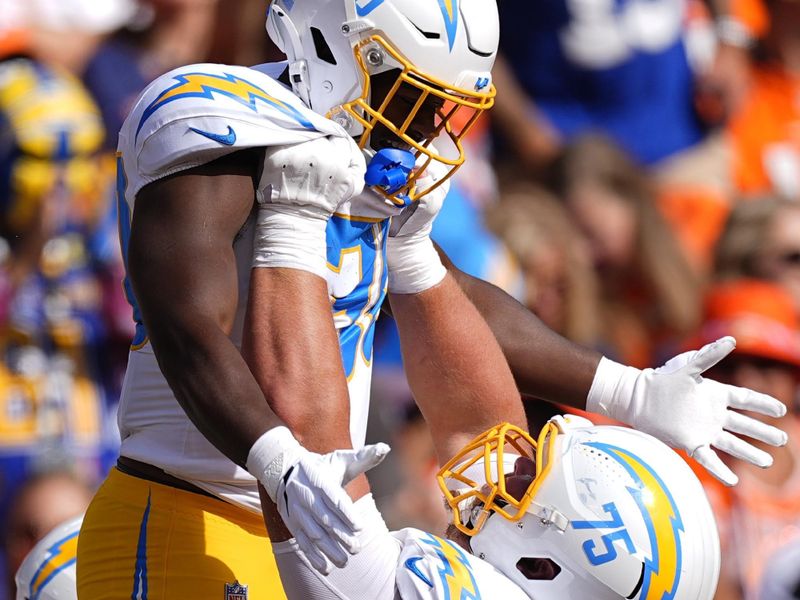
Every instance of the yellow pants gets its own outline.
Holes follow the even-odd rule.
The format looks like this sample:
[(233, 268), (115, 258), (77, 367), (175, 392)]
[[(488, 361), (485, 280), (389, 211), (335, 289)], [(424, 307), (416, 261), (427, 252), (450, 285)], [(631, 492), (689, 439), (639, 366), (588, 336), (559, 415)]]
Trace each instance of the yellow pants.
[(95, 496), (85, 516), (78, 543), (77, 580), (79, 600), (286, 600), (266, 530), (261, 517), (219, 500), (130, 476), (113, 469)]

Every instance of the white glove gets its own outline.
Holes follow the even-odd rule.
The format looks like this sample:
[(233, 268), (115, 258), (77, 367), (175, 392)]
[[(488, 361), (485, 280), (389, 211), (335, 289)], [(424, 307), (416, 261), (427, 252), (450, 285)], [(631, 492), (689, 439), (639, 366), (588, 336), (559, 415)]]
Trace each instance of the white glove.
[(330, 572), (331, 562), (339, 568), (347, 563), (348, 553), (355, 554), (359, 550), (356, 534), (363, 529), (356, 516), (352, 501), (343, 488), (351, 480), (379, 464), (390, 450), (389, 446), (382, 443), (366, 446), (358, 450), (337, 450), (324, 455), (313, 453), (302, 447), (286, 427), (277, 427), (262, 435), (251, 448), (246, 465), (249, 472), (259, 480), (276, 506), (285, 524), (312, 565), (323, 574)]
[[(415, 201), (398, 215), (392, 218), (387, 244), (388, 290), (392, 293), (408, 294), (421, 292), (441, 282), (447, 271), (443, 265), (430, 237), (433, 221), (440, 211), (449, 189), (449, 179), (434, 190)], [(426, 188), (432, 185), (450, 169), (432, 162), (417, 182), (417, 187)]]
[(253, 267), (289, 267), (310, 271), (324, 278), (326, 273), (326, 241), (325, 230), (328, 220), (341, 203), (360, 193), (364, 184), (365, 161), (362, 153), (351, 137), (319, 137), (303, 143), (266, 148), (263, 170), (257, 193), (259, 208), (254, 245)]
[(671, 359), (661, 368), (641, 370), (625, 366), (603, 358), (599, 365), (587, 399), (587, 410), (625, 422), (637, 429), (652, 435), (672, 446), (684, 450), (726, 485), (735, 485), (739, 479), (722, 461), (712, 447), (761, 467), (768, 467), (773, 463), (770, 455), (733, 434), (741, 434), (775, 446), (785, 445), (788, 438), (783, 431), (731, 409), (747, 410), (773, 417), (784, 416), (786, 406), (769, 395), (703, 378), (701, 374), (719, 362), (735, 348), (735, 338), (724, 337), (696, 351), (686, 352)]

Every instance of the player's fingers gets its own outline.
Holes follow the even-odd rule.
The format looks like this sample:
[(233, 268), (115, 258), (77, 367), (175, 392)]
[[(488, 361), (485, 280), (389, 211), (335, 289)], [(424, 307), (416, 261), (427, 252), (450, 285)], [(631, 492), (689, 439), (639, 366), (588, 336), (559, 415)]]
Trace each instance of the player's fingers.
[(346, 565), (348, 558), (348, 554), (335, 538), (331, 536), (329, 531), (321, 538), (316, 540), (312, 540), (316, 546), (328, 560), (340, 569)]
[(788, 440), (787, 434), (781, 430), (777, 428), (745, 415), (734, 411), (727, 411), (728, 413), (724, 429), (731, 432), (741, 434), (761, 441), (774, 446), (781, 446), (786, 444)]
[(745, 388), (741, 388), (733, 386), (725, 386), (728, 387), (729, 398), (728, 402), (729, 406), (733, 408), (751, 411), (774, 417), (783, 417), (786, 413), (786, 406), (774, 397)]
[(342, 484), (345, 485), (360, 474), (368, 471), (381, 463), (386, 456), (390, 451), (390, 447), (384, 443), (379, 443), (368, 445), (353, 451), (337, 451), (345, 466)]
[(757, 448), (732, 434), (723, 432), (713, 444), (717, 448), (735, 457), (748, 462), (754, 465), (764, 468), (770, 466), (773, 461), (772, 457), (766, 452)]
[(301, 530), (295, 536), (298, 546), (313, 568), (324, 575), (330, 574), (331, 566), (324, 556)]
[(697, 376), (709, 369), (733, 351), (736, 344), (734, 337), (726, 336), (704, 346), (695, 354), (687, 364), (686, 368), (688, 373), (693, 376)]
[(310, 540), (316, 544), (325, 538), (327, 534), (324, 528), (324, 524), (320, 523), (318, 518), (317, 511), (322, 510), (326, 510), (324, 506), (316, 507), (312, 505), (300, 506), (298, 502), (298, 505), (294, 507), (295, 511), (294, 521), (305, 533)]
[(738, 478), (731, 470), (707, 444), (695, 449), (691, 456), (711, 474), (727, 486), (735, 486), (738, 482)]
[(359, 548), (356, 533), (362, 530), (362, 524), (355, 512), (352, 501), (345, 491), (340, 489), (327, 489), (322, 496), (322, 500), (327, 510), (315, 512), (315, 516), (318, 520), (322, 520), (325, 527), (339, 532), (339, 537), (347, 550), (351, 553), (357, 552)]

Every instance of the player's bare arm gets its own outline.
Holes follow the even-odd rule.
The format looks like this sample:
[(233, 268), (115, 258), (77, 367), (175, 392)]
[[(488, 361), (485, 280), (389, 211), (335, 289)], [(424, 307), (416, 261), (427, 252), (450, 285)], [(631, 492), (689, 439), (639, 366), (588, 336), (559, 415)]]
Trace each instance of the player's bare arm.
[(400, 334), (404, 366), (413, 394), (431, 430), (440, 462), (446, 462), (469, 441), (493, 423), (507, 420), (525, 428), (525, 416), (513, 378), (497, 342), (487, 324), (461, 290), (453, 277), (448, 275), (436, 286), (417, 294), (391, 294), (391, 303)]
[(240, 353), (229, 338), (238, 298), (233, 242), (249, 215), (254, 203), (254, 177), (258, 169), (257, 153), (240, 152), (217, 161), (150, 184), (139, 192), (133, 218), (128, 256), (129, 273), (159, 365), (182, 407), (197, 427), (212, 443), (237, 464), (245, 465), (250, 448), (263, 432), (281, 424), (278, 418), (271, 412), (263, 394)]
[(289, 268), (253, 269), (242, 351), (261, 388), (270, 399), (270, 406), (292, 430), (300, 442), (311, 450), (323, 452), (352, 447), (349, 432), (349, 399), (325, 280), (308, 272)]
[[(316, 452), (326, 453), (341, 448), (352, 448), (349, 432), (349, 400), (336, 333), (333, 324), (326, 283), (322, 278), (305, 271), (287, 268), (253, 269), (244, 332), (243, 353), (262, 389), (270, 399), (270, 405), (305, 447)], [(278, 513), (276, 506), (261, 487), (260, 492), (266, 521), (272, 540), (281, 541), (291, 537)], [(362, 496), (370, 489), (362, 473), (346, 487), (354, 500)]]
[(657, 369), (639, 369), (622, 365), (569, 342), (548, 329), (522, 306), (493, 285), (459, 272), (450, 265), (450, 269), (466, 293), (488, 321), (504, 352), (522, 392), (526, 395), (564, 403), (625, 422), (687, 452), (726, 485), (736, 485), (738, 478), (716, 453), (716, 449), (761, 467), (768, 467), (772, 462), (771, 456), (739, 436), (745, 436), (778, 446), (786, 443), (787, 437), (784, 432), (738, 411), (742, 410), (774, 417), (785, 415), (785, 405), (770, 396), (703, 378), (702, 374), (735, 349), (735, 339), (724, 337), (698, 350), (678, 355)]
[(572, 342), (547, 327), (537, 316), (499, 288), (457, 269), (439, 248), (440, 257), (467, 296), (482, 314), (500, 343), (521, 393), (527, 396), (562, 403), (582, 410), (586, 408), (586, 399), (601, 357), (600, 353)]
[[(271, 407), (271, 402), (284, 409), (287, 397), (297, 404), (315, 401), (306, 383), (307, 352), (324, 354), (325, 340), (336, 348), (335, 339), (318, 335), (319, 345), (303, 346), (304, 334), (317, 335), (311, 314), (319, 303), (305, 272), (291, 270), (281, 273), (278, 283), (286, 286), (271, 305), (268, 320), (259, 323), (261, 334), (274, 340), (260, 355), (271, 367), (280, 362), (280, 379), (266, 388), (266, 397), (230, 336), (238, 301), (236, 261), (233, 244), (253, 208), (256, 195), (255, 175), (261, 172), (261, 151), (238, 152), (213, 163), (150, 184), (140, 191), (133, 217), (128, 255), (130, 276), (158, 362), (179, 403), (200, 432), (225, 455), (254, 474), (273, 500), (279, 497), (284, 505), (293, 502), (295, 520), (286, 523), (292, 534), (308, 543), (308, 550), (321, 570), (329, 568), (328, 559), (339, 565), (347, 561), (346, 551), (357, 550), (350, 533), (356, 528), (345, 493), (338, 487), (381, 458), (370, 448), (321, 456), (304, 449)], [(325, 510), (313, 507), (320, 492), (332, 501)], [(334, 408), (346, 412), (346, 402), (336, 405), (336, 395), (329, 396)], [(265, 520), (274, 529), (278, 519)], [(289, 534), (281, 528), (273, 534)], [(319, 529), (324, 521), (327, 533)], [(278, 353), (266, 360), (268, 352)]]

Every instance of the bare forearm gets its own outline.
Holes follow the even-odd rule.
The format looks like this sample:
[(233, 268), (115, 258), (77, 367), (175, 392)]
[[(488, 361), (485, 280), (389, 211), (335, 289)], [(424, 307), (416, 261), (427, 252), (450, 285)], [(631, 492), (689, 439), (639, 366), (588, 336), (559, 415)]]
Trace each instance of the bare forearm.
[(248, 311), (244, 330), (243, 353), (274, 412), (284, 420), (300, 442), (307, 448), (322, 452), (351, 447), (349, 431), (349, 396), (336, 334), (324, 280), (306, 271), (280, 268), (259, 268), (252, 271)]
[(172, 324), (158, 323), (152, 330), (160, 332), (151, 339), (160, 367), (179, 403), (197, 428), (214, 446), (239, 465), (244, 467), (252, 444), (266, 431), (282, 423), (269, 409), (263, 394), (239, 351), (226, 334), (212, 320), (187, 327), (172, 319)]
[[(284, 268), (257, 268), (252, 270), (242, 352), (274, 412), (284, 420), (297, 439), (308, 449), (324, 453), (340, 448), (352, 448), (349, 423), (349, 396), (336, 333), (333, 324), (326, 283), (315, 275), (301, 270)], [(273, 540), (278, 541), (288, 539), (290, 535), (276, 509), (262, 488), (260, 493), (265, 522)], [(366, 476), (360, 475), (345, 487), (351, 497), (356, 499), (369, 492)]]
[(487, 322), (500, 345), (521, 392), (528, 396), (565, 404), (580, 409), (585, 409), (587, 396), (601, 355), (595, 351), (583, 347), (567, 340), (550, 329), (531, 312), (496, 286), (451, 268), (450, 272), (455, 276), (460, 286)]
[(419, 294), (392, 294), (391, 299), (392, 310), (399, 328), (405, 368), (413, 394), (431, 429), (440, 461), (447, 461), (471, 439), (491, 426), (506, 420), (525, 427), (525, 418), (517, 389), (502, 353), (489, 328), (452, 277), (447, 276), (440, 284)]
[(127, 255), (128, 273), (159, 365), (179, 403), (204, 436), (234, 462), (244, 465), (253, 442), (278, 422), (238, 350), (229, 338), (237, 307), (237, 272), (233, 241), (252, 208), (254, 191), (251, 173), (257, 169), (253, 154), (239, 152), (209, 164), (151, 184), (140, 190), (135, 207)]

